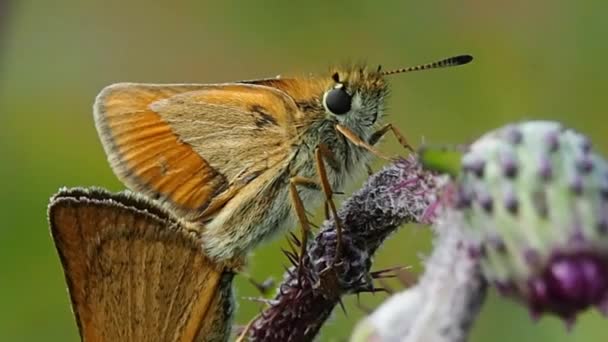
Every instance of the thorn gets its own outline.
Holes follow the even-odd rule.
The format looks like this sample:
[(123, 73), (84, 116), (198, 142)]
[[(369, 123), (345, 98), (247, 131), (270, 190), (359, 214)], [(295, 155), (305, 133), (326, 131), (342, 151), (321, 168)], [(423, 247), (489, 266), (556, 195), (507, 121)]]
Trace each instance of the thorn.
[(597, 308), (603, 316), (608, 318), (608, 298), (605, 298), (602, 302), (602, 303), (597, 306)]
[(252, 278), (251, 276), (247, 275), (246, 277), (248, 280), (261, 294), (266, 295), (269, 291), (275, 284), (274, 280), (270, 277), (265, 280), (261, 283)]
[(241, 297), (241, 299), (246, 300), (253, 302), (264, 304), (268, 306), (272, 306), (273, 302), (274, 301), (269, 299), (257, 297)]
[(576, 315), (574, 314), (570, 315), (572, 316), (566, 317), (565, 316), (564, 320), (567, 332), (570, 333), (571, 333), (576, 322)]
[(372, 176), (374, 173), (373, 169), (372, 169), (371, 165), (366, 163), (365, 165), (368, 176)]
[(248, 323), (242, 330), (235, 341), (236, 342), (244, 342), (247, 337), (254, 323), (257, 319), (259, 316), (255, 315), (257, 316), (255, 317), (250, 321)]
[(418, 281), (418, 276), (412, 272), (411, 272), (407, 270), (402, 270), (397, 272), (397, 277), (400, 282), (404, 287), (408, 288), (414, 286)]
[(303, 276), (304, 278), (303, 272), (303, 268), (301, 264), (297, 264), (299, 265), (295, 266), (297, 270), (297, 274), (296, 278), (297, 280), (296, 285), (297, 283), (297, 288), (303, 288)]
[(372, 293), (379, 292), (391, 293), (388, 290), (382, 287), (375, 287), (373, 288), (372, 289)]
[(396, 278), (397, 276), (397, 274), (395, 273), (391, 273), (380, 271), (382, 273), (370, 272), (371, 277), (374, 279), (385, 279)]
[(357, 294), (357, 301), (356, 306), (367, 315), (370, 315), (373, 311), (374, 310), (364, 305), (360, 302), (360, 297), (358, 292)]
[(295, 299), (297, 300), (295, 301), (300, 300), (304, 297), (309, 295), (311, 290), (309, 289), (311, 288), (303, 289), (305, 288), (300, 288), (296, 294)]
[(297, 267), (300, 265), (298, 257), (294, 255), (291, 253), (287, 252), (286, 255), (287, 256), (289, 261), (291, 262), (292, 266)]
[(291, 268), (286, 266), (287, 265), (282, 265), (284, 269), (284, 270), (288, 275), (289, 277), (293, 278), (294, 274)]
[(294, 299), (297, 301), (304, 297), (305, 292), (303, 288), (299, 288), (295, 295)]
[(291, 252), (295, 254), (297, 254), (299, 248), (295, 246), (295, 245), (289, 238), (287, 239), (286, 239)]
[(370, 272), (370, 276), (374, 279), (378, 279), (397, 278), (403, 285), (408, 287), (416, 283), (416, 278), (413, 273), (408, 271), (412, 266), (397, 266), (372, 272)]
[(355, 286), (355, 287), (362, 288), (367, 288), (365, 287), (371, 283), (367, 280), (366, 274), (362, 273), (351, 283), (356, 285)]
[(392, 295), (393, 294), (395, 293), (394, 289), (390, 287), (388, 283), (385, 279), (386, 278), (379, 278), (377, 279), (380, 284), (384, 288), (387, 293)]
[(348, 315), (343, 302), (341, 298), (338, 298), (338, 302), (345, 316), (348, 317)]
[(232, 331), (234, 335), (239, 336), (244, 332), (247, 327), (247, 325), (236, 324), (232, 326)]
[(370, 293), (373, 295), (377, 292), (386, 292), (388, 293), (385, 288), (379, 287), (372, 287), (368, 289), (362, 289), (357, 292), (364, 293)]
[(281, 249), (281, 250), (287, 257), (293, 266), (298, 266), (299, 264), (299, 258), (293, 253), (282, 248)]
[[(292, 232), (290, 232), (291, 242), (293, 242), (297, 247), (301, 247), (302, 244), (299, 238)], [(288, 240), (289, 242), (289, 239)]]
[[(396, 266), (394, 267), (387, 268), (385, 269), (381, 269), (376, 271), (370, 272), (370, 275), (374, 278), (380, 278), (387, 277), (391, 278), (397, 276), (397, 273), (392, 274), (389, 272), (399, 271), (409, 269), (412, 267), (410, 266)], [(387, 276), (383, 276), (384, 274), (388, 274)]]
[[(282, 311), (278, 310), (271, 310), (271, 314), (269, 315), (267, 315), (266, 319), (271, 321), (275, 319), (280, 313)], [(263, 312), (265, 312), (264, 310)]]
[(539, 320), (541, 315), (541, 312), (536, 309), (531, 308), (530, 310), (529, 308), (529, 313), (530, 317), (534, 323), (538, 323)]

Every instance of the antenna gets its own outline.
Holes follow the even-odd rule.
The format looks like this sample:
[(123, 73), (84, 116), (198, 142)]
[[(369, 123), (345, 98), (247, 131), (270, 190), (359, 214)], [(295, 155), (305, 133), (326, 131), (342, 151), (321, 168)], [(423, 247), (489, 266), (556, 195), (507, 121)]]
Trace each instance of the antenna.
[(441, 68), (457, 66), (466, 64), (470, 63), (474, 58), (470, 55), (459, 55), (431, 63), (418, 65), (410, 67), (401, 68), (392, 70), (383, 71), (381, 74), (386, 76), (401, 73), (406, 73), (410, 72)]

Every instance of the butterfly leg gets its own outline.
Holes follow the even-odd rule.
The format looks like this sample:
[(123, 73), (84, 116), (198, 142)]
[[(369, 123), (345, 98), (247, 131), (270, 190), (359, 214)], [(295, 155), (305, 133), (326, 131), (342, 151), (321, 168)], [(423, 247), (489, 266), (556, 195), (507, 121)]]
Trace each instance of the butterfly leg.
[(374, 173), (374, 172), (370, 164), (368, 163), (365, 164), (365, 165), (368, 176), (372, 176)]
[(290, 195), (293, 207), (300, 222), (302, 233), (301, 249), (299, 257), (298, 270), (298, 279), (301, 279), (302, 271), (302, 262), (306, 251), (309, 235), (311, 230), (310, 225), (303, 202), (298, 192), (297, 187), (298, 186), (312, 187), (318, 189), (319, 185), (317, 182), (311, 179), (299, 176), (295, 176), (290, 179)]
[(369, 140), (369, 144), (373, 146), (389, 131), (391, 131), (401, 145), (412, 152), (414, 152), (413, 148), (408, 142), (404, 135), (400, 131), (399, 129), (390, 123), (373, 133)]
[(392, 159), (382, 153), (374, 147), (360, 138), (359, 136), (343, 125), (337, 124), (335, 127), (338, 132), (339, 132), (350, 141), (355, 145), (366, 149), (370, 152), (378, 157), (386, 160), (391, 161)]
[[(302, 228), (302, 241), (299, 264), (301, 264), (305, 254), (311, 225), (306, 214), (304, 205), (297, 191), (297, 186), (315, 187), (318, 189), (319, 185), (325, 196), (325, 202), (326, 218), (330, 212), (335, 221), (337, 234), (336, 241), (336, 254), (332, 263), (332, 267), (339, 260), (341, 251), (342, 237), (342, 224), (337, 214), (337, 210), (333, 198), (333, 192), (328, 177), (325, 162), (326, 161), (333, 165), (337, 163), (334, 158), (332, 152), (324, 145), (320, 143), (315, 150), (316, 171), (319, 178), (319, 182), (305, 177), (295, 176), (290, 179), (290, 193), (293, 205)], [(300, 267), (297, 274), (301, 275)]]
[(344, 311), (344, 306), (339, 295), (340, 284), (338, 272), (335, 267), (340, 265), (342, 250), (343, 224), (337, 213), (336, 207), (333, 198), (334, 191), (331, 188), (331, 184), (328, 177), (325, 162), (327, 162), (331, 165), (337, 165), (332, 152), (328, 149), (326, 145), (320, 144), (315, 150), (315, 156), (318, 176), (320, 180), (321, 187), (325, 196), (325, 203), (329, 208), (335, 223), (336, 229), (336, 249), (334, 257), (330, 264), (323, 270), (319, 273), (319, 282), (313, 286), (322, 292), (328, 298), (332, 298), (336, 299)]
[(315, 155), (317, 171), (321, 186), (325, 196), (325, 204), (330, 210), (331, 214), (334, 219), (336, 227), (336, 254), (332, 263), (332, 267), (339, 260), (341, 251), (343, 226), (337, 212), (335, 204), (333, 200), (333, 190), (331, 189), (331, 185), (328, 178), (325, 162), (326, 160), (331, 164), (336, 164), (333, 154), (326, 145), (320, 143), (315, 150)]

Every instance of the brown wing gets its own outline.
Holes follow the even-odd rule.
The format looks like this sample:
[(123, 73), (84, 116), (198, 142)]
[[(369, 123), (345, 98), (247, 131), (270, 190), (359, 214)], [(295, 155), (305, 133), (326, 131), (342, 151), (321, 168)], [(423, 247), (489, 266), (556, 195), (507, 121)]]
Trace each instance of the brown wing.
[(234, 303), (232, 288), (231, 284), (234, 276), (233, 272), (224, 272), (220, 281), (219, 290), (210, 306), (209, 310), (206, 314), (201, 326), (199, 336), (197, 341), (225, 341), (232, 331)]
[[(83, 341), (181, 341), (208, 340), (206, 336), (217, 336), (213, 341), (228, 339), (229, 318), (212, 326), (205, 324), (206, 319), (215, 319), (219, 312), (231, 312), (230, 290), (232, 274), (213, 263), (203, 255), (200, 242), (194, 233), (186, 231), (171, 215), (140, 197), (123, 193), (113, 195), (102, 190), (73, 189), (60, 191), (51, 201), (49, 208), (50, 229), (63, 266), (75, 316)], [(226, 308), (212, 307), (221, 302)]]
[(286, 158), (290, 147), (290, 140), (296, 132), (290, 120), (297, 108), (292, 99), (282, 92), (269, 87), (245, 84), (197, 85), (153, 85), (124, 83), (110, 86), (104, 89), (97, 98), (94, 109), (97, 128), (113, 169), (122, 181), (130, 188), (154, 198), (160, 198), (182, 217), (192, 220), (200, 218), (202, 214), (211, 215), (235, 194), (239, 187), (248, 183), (275, 163)]

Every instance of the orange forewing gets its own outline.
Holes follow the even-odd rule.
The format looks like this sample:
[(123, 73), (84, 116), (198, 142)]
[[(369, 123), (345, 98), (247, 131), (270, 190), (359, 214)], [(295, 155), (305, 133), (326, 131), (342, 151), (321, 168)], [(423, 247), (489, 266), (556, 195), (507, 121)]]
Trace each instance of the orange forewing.
[(202, 157), (197, 154), (174, 133), (169, 125), (162, 120), (160, 116), (149, 108), (150, 103), (194, 89), (190, 86), (152, 88), (148, 89), (124, 86), (116, 86), (103, 91), (97, 99), (96, 110), (96, 123), (106, 151), (117, 174), (126, 184), (139, 191), (152, 190), (161, 196), (168, 197), (178, 206), (188, 210), (204, 209), (212, 195), (223, 182), (221, 177)]
[(274, 88), (283, 92), (286, 94), (296, 102), (308, 102), (318, 100), (320, 96), (323, 92), (331, 87), (333, 81), (328, 77), (327, 79), (315, 77), (310, 77), (306, 78), (272, 78), (248, 81), (247, 83), (268, 87)]
[[(181, 105), (182, 113), (177, 112), (171, 113), (178, 116), (189, 109), (198, 110), (202, 105), (208, 108), (211, 112), (201, 113), (196, 113), (202, 117), (213, 115), (212, 111), (222, 109), (233, 112), (233, 116), (238, 116), (238, 113), (243, 113), (254, 114), (251, 109), (258, 108), (264, 108), (266, 113), (272, 116), (279, 126), (287, 127), (291, 124), (293, 113), (297, 110), (293, 99), (286, 94), (279, 92), (275, 89), (269, 87), (244, 84), (219, 84), (217, 85), (201, 85), (198, 89), (176, 95), (168, 99), (168, 101), (174, 100)], [(222, 119), (231, 122), (234, 118), (224, 116)], [(238, 122), (245, 118), (238, 118)], [(164, 103), (160, 102), (160, 108)], [(155, 109), (154, 104), (151, 108)]]
[[(194, 219), (213, 214), (205, 209), (218, 210), (238, 189), (240, 179), (251, 181), (255, 175), (265, 170), (261, 166), (263, 156), (271, 155), (274, 163), (287, 157), (285, 146), (289, 146), (289, 138), (296, 133), (291, 121), (297, 108), (293, 100), (284, 93), (273, 88), (248, 84), (196, 85), (151, 85), (126, 83), (113, 85), (103, 90), (96, 100), (95, 109), (96, 125), (114, 171), (128, 187), (152, 197), (163, 199), (181, 216), (187, 219)], [(242, 151), (252, 151), (244, 157), (238, 156)], [(263, 127), (263, 123), (270, 123), (272, 127)], [(263, 128), (268, 131), (254, 133)]]

